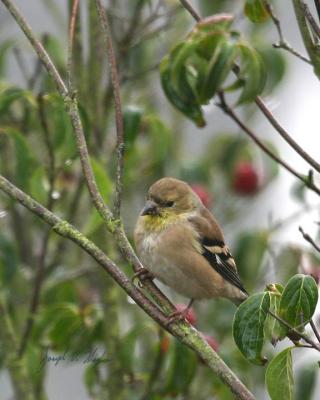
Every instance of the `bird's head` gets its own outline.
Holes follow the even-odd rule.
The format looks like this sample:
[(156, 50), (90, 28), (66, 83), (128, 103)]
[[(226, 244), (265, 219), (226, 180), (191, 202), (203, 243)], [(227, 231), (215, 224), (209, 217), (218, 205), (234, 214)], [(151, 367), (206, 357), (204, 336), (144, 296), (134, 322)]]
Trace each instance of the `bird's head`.
[(169, 220), (171, 221), (187, 213), (194, 211), (202, 206), (201, 201), (197, 195), (186, 182), (173, 178), (166, 177), (155, 182), (149, 189), (146, 203), (140, 215), (143, 216), (151, 223), (157, 222), (161, 225)]

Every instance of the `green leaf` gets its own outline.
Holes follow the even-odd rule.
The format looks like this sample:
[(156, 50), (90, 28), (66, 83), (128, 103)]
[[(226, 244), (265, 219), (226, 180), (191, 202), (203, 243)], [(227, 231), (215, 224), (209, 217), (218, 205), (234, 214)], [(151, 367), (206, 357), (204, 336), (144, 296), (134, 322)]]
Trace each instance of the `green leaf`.
[(53, 318), (53, 322), (49, 333), (49, 337), (56, 350), (66, 350), (71, 344), (74, 340), (74, 337), (79, 333), (82, 323), (81, 312), (77, 305), (70, 303), (62, 303), (50, 309), (51, 313), (58, 313)]
[(246, 0), (244, 10), (245, 14), (250, 20), (251, 21), (255, 23), (265, 22), (266, 20), (270, 18), (270, 15), (265, 5), (265, 0)]
[[(279, 316), (294, 328), (299, 330), (303, 330), (304, 326), (309, 322), (313, 315), (318, 301), (318, 289), (315, 280), (310, 276), (299, 274), (297, 274), (290, 279), (283, 292), (281, 299), (279, 311)], [(283, 326), (279, 337), (280, 339), (284, 338), (289, 329)]]
[(252, 47), (247, 43), (241, 42), (239, 45), (239, 49), (241, 57), (240, 74), (240, 79), (244, 79), (244, 83), (242, 91), (239, 99), (238, 100), (238, 104), (246, 103), (254, 100), (256, 96), (260, 95), (265, 85), (267, 76), (263, 62), (261, 57), (259, 53)]
[(292, 356), (291, 352), (292, 348), (287, 348), (278, 354), (269, 364), (266, 371), (266, 383), (269, 394), (272, 400), (293, 400), (293, 386), (294, 382), (293, 379), (292, 360)]
[(165, 94), (169, 101), (180, 111), (185, 115), (196, 123), (200, 127), (204, 127), (205, 123), (200, 105), (191, 98), (193, 100), (183, 98), (181, 94), (176, 91), (173, 86), (171, 81), (170, 70), (169, 58), (167, 57), (162, 60), (160, 67), (161, 84)]
[(267, 315), (270, 305), (270, 295), (267, 291), (263, 293), (259, 293), (251, 296), (239, 306), (234, 317), (233, 326), (233, 335), (235, 342), (242, 353), (248, 360), (256, 364), (261, 365), (265, 364), (266, 360), (261, 354), (264, 341), (264, 327)]
[(269, 94), (272, 90), (278, 86), (284, 78), (287, 68), (286, 59), (282, 52), (269, 46), (262, 45), (258, 47), (258, 51), (261, 56), (267, 72), (267, 76), (266, 89)]
[(231, 44), (226, 41), (221, 41), (219, 46), (215, 50), (209, 63), (208, 68), (206, 79), (202, 88), (201, 95), (201, 102), (206, 102), (210, 100), (222, 86), (225, 80), (229, 74), (232, 68), (234, 62), (238, 54), (238, 47)]
[(175, 47), (171, 53), (170, 58), (170, 71), (172, 83), (175, 89), (179, 92), (183, 93), (185, 89), (183, 83), (182, 77), (185, 73), (185, 66), (186, 62), (190, 56), (194, 53), (197, 47), (197, 42), (188, 40), (187, 41), (179, 44)]
[[(265, 338), (271, 342), (271, 343), (275, 344), (279, 335), (279, 330), (281, 330), (281, 323), (275, 319), (272, 315), (268, 314), (266, 319), (264, 331), (265, 333)], [(272, 284), (268, 285), (266, 290), (270, 293), (270, 309), (268, 309), (278, 316), (280, 304), (282, 294), (284, 289), (282, 285), (278, 284)]]

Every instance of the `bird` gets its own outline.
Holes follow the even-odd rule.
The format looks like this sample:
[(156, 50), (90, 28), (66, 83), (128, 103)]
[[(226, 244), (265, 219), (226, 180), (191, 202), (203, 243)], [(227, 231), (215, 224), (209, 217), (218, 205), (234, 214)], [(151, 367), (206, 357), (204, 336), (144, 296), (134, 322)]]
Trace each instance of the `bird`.
[(238, 274), (236, 264), (226, 244), (222, 230), (212, 213), (205, 207), (199, 197), (185, 181), (170, 177), (164, 177), (152, 184), (148, 191), (146, 202), (137, 220), (134, 232), (134, 240), (137, 253), (145, 269), (146, 275), (157, 279), (178, 293), (190, 299), (186, 312), (194, 301), (221, 297), (229, 299), (238, 306), (248, 297), (248, 293), (244, 287)]

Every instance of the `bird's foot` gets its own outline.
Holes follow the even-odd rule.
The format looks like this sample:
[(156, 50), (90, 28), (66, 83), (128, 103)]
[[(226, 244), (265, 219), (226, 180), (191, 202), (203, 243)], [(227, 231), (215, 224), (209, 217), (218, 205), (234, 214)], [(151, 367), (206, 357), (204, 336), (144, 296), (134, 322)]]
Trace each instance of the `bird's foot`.
[(134, 283), (137, 278), (139, 287), (143, 287), (143, 282), (146, 280), (153, 280), (154, 278), (154, 277), (148, 270), (144, 268), (140, 268), (137, 272), (135, 272), (131, 279), (133, 283)]
[(177, 323), (181, 322), (186, 321), (186, 314), (185, 310), (183, 311), (179, 311), (177, 310), (168, 315), (166, 325), (168, 326), (172, 324), (173, 323)]
[(183, 309), (177, 309), (168, 316), (167, 325), (168, 326), (173, 323), (176, 323), (184, 321), (188, 321), (188, 322), (193, 324), (190, 320), (189, 316), (189, 312), (194, 300), (192, 299), (191, 299), (188, 305)]

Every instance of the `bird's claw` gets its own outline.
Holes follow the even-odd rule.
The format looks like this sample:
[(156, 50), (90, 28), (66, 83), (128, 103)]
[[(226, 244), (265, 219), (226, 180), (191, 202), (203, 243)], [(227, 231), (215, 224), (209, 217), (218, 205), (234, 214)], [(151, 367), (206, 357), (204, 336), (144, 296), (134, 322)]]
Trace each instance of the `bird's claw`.
[(186, 307), (186, 309), (182, 311), (177, 310), (168, 315), (168, 318), (166, 324), (168, 326), (172, 324), (173, 323), (177, 323), (185, 321), (187, 321), (186, 318), (188, 311), (188, 307)]
[(143, 268), (142, 268), (135, 272), (131, 279), (133, 283), (134, 283), (137, 278), (139, 287), (143, 287), (143, 282), (148, 279), (150, 280), (154, 279), (154, 277), (147, 269)]

